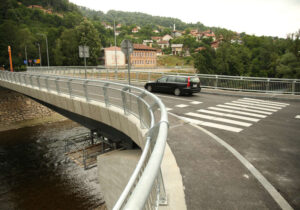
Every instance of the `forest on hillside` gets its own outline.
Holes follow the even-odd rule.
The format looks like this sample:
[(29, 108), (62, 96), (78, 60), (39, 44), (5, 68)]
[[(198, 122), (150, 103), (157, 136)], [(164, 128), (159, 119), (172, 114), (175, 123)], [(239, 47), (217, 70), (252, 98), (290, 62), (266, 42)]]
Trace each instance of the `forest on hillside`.
[[(83, 61), (78, 55), (78, 45), (90, 45), (90, 57), (87, 65), (102, 65), (102, 48), (114, 45), (114, 33), (112, 29), (106, 29), (102, 22), (112, 25), (114, 21), (122, 26), (118, 28), (117, 45), (124, 39), (128, 39), (135, 43), (139, 43), (154, 36), (162, 36), (166, 34), (171, 34), (174, 22), (177, 30), (185, 32), (183, 36), (173, 39), (170, 43), (182, 43), (185, 51), (189, 51), (195, 67), (199, 73), (254, 76), (296, 78), (300, 78), (300, 31), (290, 34), (287, 38), (267, 37), (259, 37), (243, 33), (239, 34), (223, 28), (207, 27), (200, 22), (193, 24), (183, 22), (176, 18), (152, 16), (147, 14), (132, 12), (110, 11), (106, 13), (76, 6), (67, 0), (2, 0), (0, 7), (0, 67), (8, 68), (8, 45), (12, 48), (13, 63), (16, 69), (24, 69), (25, 49), (26, 49), (28, 60), (39, 58), (38, 45), (41, 47), (42, 65), (47, 66), (45, 35), (47, 38), (49, 50), (50, 65), (83, 65)], [(217, 49), (211, 47), (213, 40), (207, 39), (200, 41), (189, 35), (190, 31), (196, 29), (200, 31), (211, 30), (216, 34), (217, 39), (223, 38)], [(137, 26), (142, 27), (138, 33), (133, 34), (132, 29)], [(39, 8), (27, 8), (31, 5), (39, 5)], [(239, 42), (232, 42), (238, 38)], [(202, 46), (202, 50), (195, 50)], [(168, 54), (170, 49), (164, 50)], [(155, 43), (153, 47), (159, 47)], [(153, 31), (158, 30), (158, 34)]]

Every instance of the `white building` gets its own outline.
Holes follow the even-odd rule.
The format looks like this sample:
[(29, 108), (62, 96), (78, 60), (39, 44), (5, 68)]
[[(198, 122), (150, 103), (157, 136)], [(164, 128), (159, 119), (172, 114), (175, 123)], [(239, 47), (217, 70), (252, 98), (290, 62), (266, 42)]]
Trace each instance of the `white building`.
[(104, 50), (105, 54), (105, 66), (108, 67), (115, 67), (117, 62), (118, 67), (119, 66), (125, 66), (125, 55), (121, 50), (121, 48), (112, 46), (114, 47), (105, 48)]

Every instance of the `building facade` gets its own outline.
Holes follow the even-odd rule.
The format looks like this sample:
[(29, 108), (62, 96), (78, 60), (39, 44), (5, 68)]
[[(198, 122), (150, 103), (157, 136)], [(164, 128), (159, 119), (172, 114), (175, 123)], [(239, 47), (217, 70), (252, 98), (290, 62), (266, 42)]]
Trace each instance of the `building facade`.
[(111, 67), (115, 67), (116, 65), (116, 64), (121, 67), (126, 65), (125, 60), (126, 62), (125, 55), (121, 50), (119, 47), (113, 47), (115, 46), (107, 48), (104, 49), (105, 55), (105, 65), (107, 68)]
[(157, 58), (156, 49), (153, 48), (142, 44), (133, 44), (133, 53), (132, 53), (130, 58), (131, 64), (134, 67), (139, 67), (143, 68), (148, 67), (156, 67), (157, 63)]

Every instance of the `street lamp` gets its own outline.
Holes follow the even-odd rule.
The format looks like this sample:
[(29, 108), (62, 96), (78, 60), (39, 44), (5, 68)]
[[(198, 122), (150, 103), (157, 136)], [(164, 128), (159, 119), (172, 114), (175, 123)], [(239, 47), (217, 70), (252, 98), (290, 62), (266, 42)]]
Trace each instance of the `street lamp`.
[(47, 35), (46, 37), (46, 35), (42, 33), (38, 33), (37, 35), (40, 35), (45, 37), (46, 43), (46, 48), (47, 56), (47, 60), (48, 68), (50, 66), (49, 61), (48, 47)]
[(40, 47), (40, 43), (37, 42), (36, 44), (38, 45), (39, 53), (40, 62), (40, 66), (42, 66), (42, 61)]

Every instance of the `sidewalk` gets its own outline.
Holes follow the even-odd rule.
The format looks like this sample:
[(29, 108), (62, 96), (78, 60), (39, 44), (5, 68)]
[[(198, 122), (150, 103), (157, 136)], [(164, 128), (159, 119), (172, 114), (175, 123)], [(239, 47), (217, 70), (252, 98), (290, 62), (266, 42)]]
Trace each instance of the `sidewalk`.
[(169, 119), (170, 125), (168, 139), (168, 143), (174, 155), (181, 174), (184, 188), (186, 206), (188, 210), (209, 209), (281, 209), (269, 194), (257, 180), (241, 163), (238, 159), (233, 156), (230, 152), (208, 135), (202, 131), (169, 114)]

